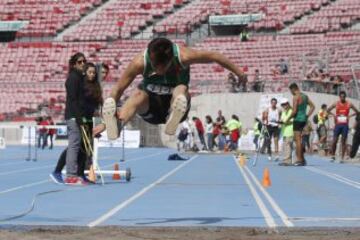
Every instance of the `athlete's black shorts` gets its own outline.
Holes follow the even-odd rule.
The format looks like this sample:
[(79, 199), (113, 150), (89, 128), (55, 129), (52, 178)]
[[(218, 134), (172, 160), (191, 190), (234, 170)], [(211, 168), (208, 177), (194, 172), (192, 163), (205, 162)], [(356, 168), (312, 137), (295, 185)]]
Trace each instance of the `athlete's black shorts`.
[[(158, 124), (165, 124), (170, 113), (170, 108), (172, 96), (171, 94), (160, 95), (147, 91), (146, 92), (149, 96), (149, 107), (148, 111), (144, 114), (139, 114), (142, 118), (145, 121), (151, 124), (157, 125)], [(181, 120), (182, 123), (188, 116), (188, 115), (190, 108), (190, 99), (188, 102), (188, 107), (186, 112)]]
[(296, 131), (300, 132), (303, 131), (304, 127), (306, 126), (306, 122), (294, 121), (293, 124), (293, 130)]

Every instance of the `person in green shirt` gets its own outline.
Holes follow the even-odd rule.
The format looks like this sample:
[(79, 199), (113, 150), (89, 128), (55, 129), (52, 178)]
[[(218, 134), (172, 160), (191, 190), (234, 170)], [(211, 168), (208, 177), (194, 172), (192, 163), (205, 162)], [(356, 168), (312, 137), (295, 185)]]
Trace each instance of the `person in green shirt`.
[(291, 166), (292, 164), (293, 140), (294, 142), (293, 136), (294, 138), (293, 123), (293, 119), (290, 118), (293, 111), (287, 99), (282, 99), (281, 102), (281, 106), (283, 110), (281, 114), (281, 134), (283, 138), (283, 152), (284, 156), (283, 161), (278, 165), (283, 166)]
[[(136, 113), (149, 123), (154, 125), (165, 124), (165, 133), (169, 135), (174, 135), (180, 122), (185, 120), (190, 109), (190, 96), (189, 92), (190, 72), (190, 66), (194, 64), (200, 64), (215, 63), (232, 72), (240, 79), (244, 79), (245, 75), (241, 69), (221, 53), (212, 51), (198, 50), (179, 45), (166, 38), (155, 38), (148, 44), (147, 48), (136, 55), (126, 68), (112, 90), (111, 97), (105, 100), (103, 106), (103, 114), (104, 124), (102, 124), (103, 129), (97, 128), (95, 134), (99, 133), (106, 128), (108, 138), (111, 140), (117, 139), (121, 129)], [(142, 76), (142, 80), (136, 89), (124, 103), (119, 112), (117, 112), (116, 104), (124, 93), (138, 76)]]
[(255, 150), (257, 151), (259, 147), (259, 139), (261, 132), (262, 125), (260, 120), (258, 119), (260, 118), (255, 118), (255, 122), (253, 127), (254, 135), (253, 143), (255, 144)]
[[(305, 166), (306, 163), (302, 146), (302, 131), (306, 125), (307, 121), (314, 111), (315, 107), (313, 103), (308, 96), (301, 92), (297, 84), (292, 82), (289, 87), (290, 91), (293, 96), (293, 111), (289, 119), (293, 119), (293, 124), (294, 136), (296, 148), (296, 154), (297, 160), (294, 164), (294, 166)], [(310, 108), (309, 112), (307, 112), (308, 105)]]
[(232, 115), (232, 117), (225, 125), (229, 132), (230, 142), (229, 150), (236, 150), (238, 146), (238, 141), (240, 137), (241, 129), (242, 125), (239, 119), (236, 115)]

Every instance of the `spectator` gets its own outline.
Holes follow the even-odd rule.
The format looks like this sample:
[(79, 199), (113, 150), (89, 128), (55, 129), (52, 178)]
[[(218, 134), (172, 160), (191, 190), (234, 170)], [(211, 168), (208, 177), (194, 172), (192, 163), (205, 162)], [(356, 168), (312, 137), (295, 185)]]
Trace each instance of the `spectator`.
[[(308, 96), (301, 92), (297, 84), (292, 82), (289, 87), (290, 91), (293, 96), (293, 111), (290, 117), (291, 120), (293, 117), (293, 124), (294, 136), (296, 147), (296, 152), (297, 160), (294, 164), (294, 166), (306, 166), (306, 161), (304, 157), (304, 153), (302, 147), (302, 143), (301, 138), (302, 132), (308, 120), (309, 116), (311, 116), (315, 108), (313, 103)], [(311, 106), (309, 112), (307, 112), (307, 106)]]
[(245, 42), (249, 40), (250, 36), (246, 29), (242, 29), (244, 30), (240, 33), (240, 40), (243, 42)]
[(327, 152), (326, 153), (327, 145), (326, 147), (327, 139), (327, 131), (326, 122), (328, 119), (327, 106), (326, 104), (322, 104), (321, 109), (316, 116), (317, 116), (317, 123), (315, 120), (315, 124), (317, 124), (317, 130), (319, 141), (319, 150), (322, 149), (326, 150), (325, 151), (325, 155)]
[(280, 134), (279, 123), (281, 114), (281, 110), (277, 108), (277, 99), (272, 97), (271, 102), (271, 107), (267, 109), (267, 110), (263, 112), (263, 122), (266, 126), (268, 131), (268, 136), (265, 136), (265, 141), (261, 152), (264, 152), (266, 147), (267, 148), (267, 152), (269, 156), (268, 158), (270, 162), (272, 159), (272, 153), (271, 146), (272, 138), (274, 139), (275, 149), (275, 161), (278, 160), (279, 148), (279, 132)]
[[(48, 131), (48, 137), (50, 140), (50, 144), (49, 149), (52, 149), (53, 147), (53, 139), (56, 129), (54, 128), (49, 128)], [(54, 123), (51, 116), (50, 115), (47, 119), (48, 123), (48, 125), (54, 125)]]
[(253, 91), (256, 92), (263, 92), (264, 90), (264, 85), (261, 77), (259, 71), (259, 69), (256, 69), (254, 75), (254, 80)]
[[(49, 125), (49, 124), (45, 118), (46, 117), (41, 117), (39, 120), (39, 127), (40, 127), (38, 131), (39, 132), (38, 143), (38, 148), (42, 147), (40, 148), (44, 149), (47, 145), (47, 141), (48, 129), (45, 127)], [(41, 143), (42, 141), (42, 145)]]
[(204, 136), (205, 132), (203, 125), (200, 119), (196, 117), (193, 117), (192, 119), (195, 125), (195, 127), (197, 131), (200, 141), (200, 142), (203, 146), (202, 150), (207, 150), (207, 145), (206, 145)]
[(283, 59), (280, 59), (279, 68), (280, 74), (284, 74), (288, 73), (288, 66), (287, 62)]
[(236, 80), (235, 76), (231, 71), (228, 75), (228, 82), (230, 85), (230, 92), (234, 93), (237, 92), (238, 92), (237, 85), (237, 78)]
[(352, 144), (350, 154), (350, 158), (354, 158), (356, 155), (358, 151), (360, 143), (360, 114), (357, 114), (356, 119), (356, 123), (354, 125), (354, 132)]
[(205, 130), (207, 138), (207, 142), (208, 150), (213, 151), (213, 127), (214, 124), (212, 119), (211, 116), (208, 115), (204, 118), (206, 118)]
[(76, 53), (70, 58), (69, 63), (69, 73), (65, 84), (66, 88), (66, 99), (65, 118), (67, 123), (68, 131), (68, 145), (66, 157), (66, 168), (67, 176), (64, 183), (71, 185), (86, 185), (87, 183), (78, 174), (78, 155), (80, 150), (81, 142), (81, 133), (80, 127), (84, 125), (83, 116), (84, 118), (83, 108), (85, 104), (83, 82), (83, 78), (84, 68), (86, 63), (86, 59), (83, 53)]
[(281, 102), (281, 106), (283, 110), (281, 114), (281, 134), (283, 137), (283, 152), (284, 156), (282, 162), (278, 164), (281, 166), (291, 166), (292, 164), (293, 140), (294, 141), (293, 136), (294, 138), (293, 127), (293, 119), (290, 118), (292, 113), (292, 109), (287, 99), (283, 99)]
[(311, 134), (313, 130), (311, 122), (308, 120), (302, 132), (302, 144), (303, 152), (307, 152), (312, 153), (312, 147), (310, 143), (311, 135)]
[[(341, 154), (341, 158), (340, 163), (344, 160), (346, 149), (346, 144), (349, 128), (350, 109), (351, 109), (357, 114), (359, 113), (358, 109), (351, 103), (350, 102), (346, 100), (346, 93), (342, 90), (339, 95), (340, 100), (330, 106), (328, 110), (328, 114), (331, 115), (335, 116), (335, 125), (333, 141), (331, 155), (332, 153), (332, 160), (335, 161), (336, 147), (340, 135), (342, 136), (341, 141), (342, 149)], [(336, 109), (336, 111), (335, 115), (330, 112), (334, 109)]]
[(217, 124), (219, 129), (218, 140), (218, 146), (219, 150), (224, 150), (225, 142), (226, 142), (225, 135), (223, 133), (223, 128), (226, 122), (226, 120), (224, 116), (223, 117), (222, 112), (220, 109), (218, 112), (218, 116), (216, 120), (216, 124)]
[[(83, 115), (82, 123), (83, 124), (79, 127), (85, 130), (89, 141), (91, 141), (86, 143), (92, 145), (92, 125), (93, 127), (92, 117), (103, 102), (102, 94), (100, 84), (97, 80), (97, 76), (96, 67), (93, 63), (87, 63), (85, 66), (85, 76), (84, 81), (80, 87), (84, 90), (83, 97), (83, 101), (87, 103), (86, 106), (81, 106), (81, 110)], [(76, 166), (77, 164), (77, 172), (76, 174), (78, 178), (81, 178), (81, 180), (77, 179), (79, 185), (83, 185), (87, 183), (92, 183), (85, 177), (84, 170), (89, 169), (92, 162), (91, 159), (92, 155), (86, 150), (85, 143), (86, 140), (83, 134), (80, 133), (81, 142), (77, 157)], [(62, 177), (61, 172), (67, 162), (66, 159), (69, 149), (67, 147), (62, 153), (59, 159), (56, 167), (54, 171), (50, 176), (56, 183), (62, 183)], [(104, 128), (103, 124), (99, 124), (96, 128)]]
[(226, 123), (226, 127), (229, 132), (229, 138), (230, 142), (229, 149), (231, 151), (237, 150), (238, 145), (238, 141), (240, 137), (242, 124), (241, 123), (236, 115), (232, 115), (232, 118)]
[(101, 80), (104, 81), (108, 81), (109, 67), (107, 64), (103, 63), (102, 65), (101, 72)]
[(259, 139), (261, 132), (262, 125), (260, 120), (257, 118), (255, 118), (255, 122), (253, 127), (254, 135), (253, 143), (255, 144), (255, 150), (257, 151), (259, 148)]
[(177, 134), (177, 149), (179, 152), (183, 149), (185, 151), (190, 150), (190, 145), (189, 147), (188, 142), (187, 140), (189, 136), (189, 126), (185, 121), (179, 125), (179, 130)]
[(241, 78), (238, 78), (237, 87), (239, 90), (239, 91), (243, 92), (247, 92), (247, 85), (248, 79), (247, 75), (245, 75)]

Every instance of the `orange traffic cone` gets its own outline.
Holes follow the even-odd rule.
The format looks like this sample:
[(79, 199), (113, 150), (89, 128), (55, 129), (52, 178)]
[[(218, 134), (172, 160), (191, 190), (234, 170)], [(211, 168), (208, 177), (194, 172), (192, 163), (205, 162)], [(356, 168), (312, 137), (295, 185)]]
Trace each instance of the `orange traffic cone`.
[(91, 165), (89, 170), (88, 177), (88, 178), (90, 181), (95, 183), (96, 181), (96, 175), (94, 170), (93, 165)]
[(265, 168), (264, 170), (263, 179), (262, 183), (263, 187), (270, 187), (271, 185), (270, 173), (268, 168)]
[(246, 160), (244, 156), (242, 154), (239, 158), (239, 162), (242, 167), (246, 165)]
[[(115, 173), (114, 172), (112, 179), (115, 180), (120, 180), (120, 176), (119, 172)], [(119, 165), (116, 163), (114, 166), (114, 171), (119, 171)]]

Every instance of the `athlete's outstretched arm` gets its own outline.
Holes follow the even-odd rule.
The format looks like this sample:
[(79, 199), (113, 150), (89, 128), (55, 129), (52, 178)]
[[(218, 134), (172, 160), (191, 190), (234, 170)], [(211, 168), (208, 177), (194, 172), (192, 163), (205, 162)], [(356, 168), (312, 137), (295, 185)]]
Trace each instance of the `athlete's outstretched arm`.
[(113, 88), (111, 92), (111, 97), (115, 99), (116, 103), (118, 101), (123, 93), (129, 85), (133, 82), (137, 75), (143, 73), (144, 67), (143, 54), (141, 53), (134, 57), (134, 58), (127, 67), (124, 71), (114, 87)]
[(227, 57), (220, 53), (212, 51), (197, 50), (185, 47), (181, 47), (181, 59), (184, 65), (188, 65), (200, 63), (210, 63), (215, 62), (234, 73), (240, 78), (244, 77), (245, 73), (227, 58)]

